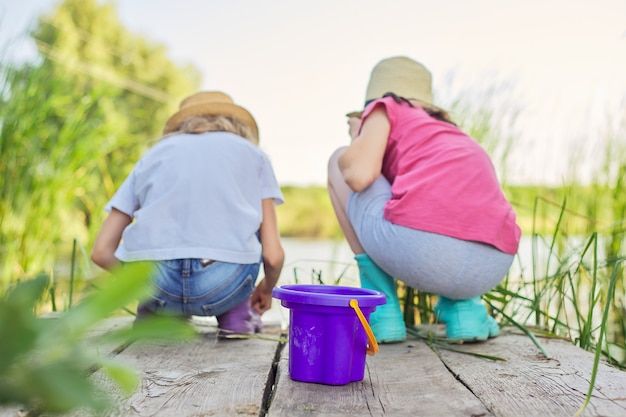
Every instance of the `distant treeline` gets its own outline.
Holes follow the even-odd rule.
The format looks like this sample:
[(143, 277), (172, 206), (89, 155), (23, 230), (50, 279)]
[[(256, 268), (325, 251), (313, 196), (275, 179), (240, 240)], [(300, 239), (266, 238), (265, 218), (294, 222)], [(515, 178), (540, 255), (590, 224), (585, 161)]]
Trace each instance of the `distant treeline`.
[[(626, 196), (623, 189), (613, 189), (607, 186), (586, 186), (575, 185), (558, 187), (538, 186), (504, 186), (505, 193), (513, 205), (517, 215), (518, 222), (524, 234), (551, 234), (561, 219), (560, 229), (570, 234), (583, 234), (611, 226), (615, 221), (625, 218)], [(341, 233), (332, 208), (326, 188), (321, 186), (282, 186), (286, 203), (278, 207), (279, 225), (281, 235), (287, 237), (316, 238), (340, 238)]]

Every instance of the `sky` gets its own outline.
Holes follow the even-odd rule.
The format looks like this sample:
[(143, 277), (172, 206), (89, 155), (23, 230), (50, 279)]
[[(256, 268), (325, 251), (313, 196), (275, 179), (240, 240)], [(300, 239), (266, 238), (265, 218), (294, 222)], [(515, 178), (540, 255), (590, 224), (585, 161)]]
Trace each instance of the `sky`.
[[(584, 181), (600, 158), (601, 140), (626, 117), (626, 0), (427, 0), (327, 0), (305, 1), (281, 0), (116, 0), (119, 17), (128, 29), (165, 46), (175, 63), (196, 65), (203, 75), (202, 89), (224, 91), (254, 115), (260, 129), (260, 146), (269, 156), (281, 185), (325, 185), (327, 159), (337, 147), (349, 144), (345, 113), (362, 107), (370, 71), (379, 60), (396, 55), (408, 56), (425, 64), (433, 74), (435, 101), (496, 88), (503, 97), (503, 112), (515, 108), (520, 111), (511, 130), (515, 137), (514, 148), (506, 168), (507, 183), (558, 185), (576, 174)], [(0, 45), (9, 42), (16, 56), (35, 50), (30, 40), (23, 35), (38, 15), (51, 11), (57, 0), (0, 0)]]

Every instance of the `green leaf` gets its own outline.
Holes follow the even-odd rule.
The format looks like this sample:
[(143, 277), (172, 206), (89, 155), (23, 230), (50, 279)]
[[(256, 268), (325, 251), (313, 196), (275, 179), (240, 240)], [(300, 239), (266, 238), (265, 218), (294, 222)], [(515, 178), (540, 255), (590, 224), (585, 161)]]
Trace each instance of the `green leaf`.
[(86, 377), (85, 370), (70, 358), (65, 359), (36, 368), (32, 370), (27, 380), (29, 385), (22, 388), (29, 392), (29, 402), (26, 406), (35, 407), (53, 413), (63, 413), (79, 407), (86, 407), (98, 411), (105, 409), (108, 404), (105, 396), (97, 389), (92, 380)]
[(140, 319), (135, 321), (132, 327), (123, 328), (118, 330), (112, 331), (102, 336), (103, 340), (109, 342), (120, 342), (124, 343), (136, 340), (155, 340), (159, 339), (166, 340), (188, 340), (197, 337), (197, 333), (192, 325), (187, 321), (177, 317), (163, 316), (154, 316)]
[(132, 302), (145, 299), (152, 293), (153, 289), (150, 279), (151, 264), (137, 262), (126, 265), (115, 272), (101, 287), (94, 291), (74, 308), (67, 313), (60, 322), (75, 334), (80, 334), (101, 320), (108, 317), (114, 312), (121, 309)]
[(34, 306), (36, 303), (42, 296), (48, 284), (48, 275), (42, 274), (31, 280), (19, 282), (14, 286), (9, 288), (3, 297), (3, 303), (8, 303), (16, 305), (30, 306)]
[(34, 279), (18, 283), (3, 295), (0, 304), (0, 346), (0, 371), (5, 370), (15, 362), (19, 356), (23, 355), (36, 344), (40, 327), (39, 322), (33, 312), (33, 307), (40, 298), (47, 286), (48, 280), (46, 276), (40, 276)]
[(104, 360), (100, 362), (101, 369), (112, 381), (118, 385), (125, 394), (130, 395), (136, 390), (141, 380), (134, 369), (131, 367), (114, 360)]

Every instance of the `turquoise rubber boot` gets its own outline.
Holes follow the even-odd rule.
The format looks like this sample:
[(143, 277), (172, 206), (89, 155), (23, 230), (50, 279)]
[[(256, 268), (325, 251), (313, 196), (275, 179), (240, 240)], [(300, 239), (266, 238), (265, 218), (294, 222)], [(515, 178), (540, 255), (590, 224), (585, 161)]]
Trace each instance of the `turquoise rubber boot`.
[(440, 295), (434, 309), (435, 315), (438, 321), (446, 324), (446, 337), (450, 339), (468, 341), (483, 341), (499, 335), (499, 327), (493, 318), (488, 314), (486, 309), (482, 302), (481, 297), (475, 297), (463, 300), (453, 300)]
[(370, 316), (369, 323), (371, 328), (378, 343), (390, 343), (404, 341), (406, 338), (406, 329), (403, 316), (400, 307), (395, 280), (388, 274), (375, 264), (367, 254), (360, 254), (355, 256), (359, 270), (361, 285), (364, 288), (375, 290), (384, 293), (386, 297), (386, 304), (376, 307), (376, 309)]

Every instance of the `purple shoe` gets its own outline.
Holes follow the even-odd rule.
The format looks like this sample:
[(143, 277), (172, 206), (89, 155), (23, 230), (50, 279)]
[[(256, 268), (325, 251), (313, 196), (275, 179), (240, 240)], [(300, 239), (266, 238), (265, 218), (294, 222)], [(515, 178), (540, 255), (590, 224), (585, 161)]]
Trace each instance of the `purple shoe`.
[(137, 307), (136, 318), (137, 320), (142, 319), (147, 317), (151, 317), (156, 315), (147, 305), (143, 304), (139, 304)]
[(260, 332), (263, 326), (261, 321), (260, 316), (256, 310), (252, 309), (250, 305), (250, 298), (221, 315), (217, 316), (218, 326), (218, 337), (225, 340), (230, 335), (245, 335), (254, 334)]

